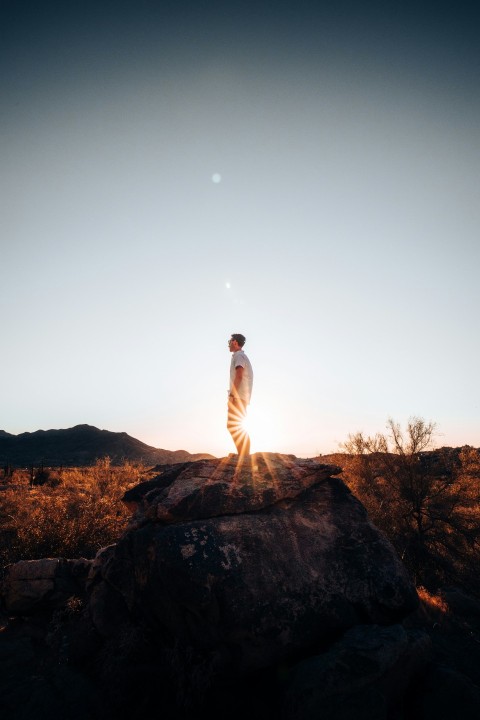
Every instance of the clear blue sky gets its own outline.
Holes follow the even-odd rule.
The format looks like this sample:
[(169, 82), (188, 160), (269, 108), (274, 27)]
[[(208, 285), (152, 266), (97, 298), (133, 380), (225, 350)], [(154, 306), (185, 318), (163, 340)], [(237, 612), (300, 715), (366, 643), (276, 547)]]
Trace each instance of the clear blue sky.
[(87, 424), (114, 431), (124, 431), (156, 447), (224, 455), (235, 449), (224, 426), (230, 356), (226, 342), (232, 332), (244, 332), (255, 375), (251, 410), (253, 448), (307, 455), (336, 451), (349, 432), (381, 432), (389, 415), (401, 423), (414, 414), (439, 423), (439, 445), (480, 445), (479, 405), (480, 121), (478, 19), (472, 3), (241, 2), (23, 2), (1, 1), (0, 307), (1, 312), (0, 428), (12, 433)]

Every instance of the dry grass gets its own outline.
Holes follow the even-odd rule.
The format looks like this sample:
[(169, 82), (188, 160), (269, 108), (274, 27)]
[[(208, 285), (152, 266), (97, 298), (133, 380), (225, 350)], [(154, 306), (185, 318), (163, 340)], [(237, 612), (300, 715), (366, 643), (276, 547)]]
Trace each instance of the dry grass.
[(120, 466), (111, 465), (109, 458), (103, 458), (90, 468), (48, 469), (48, 479), (43, 486), (31, 486), (29, 472), (16, 470), (9, 484), (4, 484), (0, 494), (0, 566), (24, 559), (34, 559), (47, 557), (92, 558), (101, 547), (116, 541), (126, 526), (130, 513), (120, 500), (124, 492), (144, 479), (147, 469), (139, 464), (126, 463)]

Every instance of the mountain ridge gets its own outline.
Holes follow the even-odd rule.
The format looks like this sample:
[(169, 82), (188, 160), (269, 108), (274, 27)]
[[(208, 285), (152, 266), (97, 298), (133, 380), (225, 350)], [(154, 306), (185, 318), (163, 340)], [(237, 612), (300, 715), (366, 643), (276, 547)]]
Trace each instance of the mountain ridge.
[(94, 464), (97, 459), (108, 456), (115, 465), (125, 461), (136, 461), (154, 465), (171, 464), (182, 462), (214, 458), (211, 454), (203, 453), (192, 454), (185, 450), (172, 451), (150, 446), (124, 432), (115, 432), (104, 430), (88, 424), (80, 424), (71, 428), (42, 430), (14, 435), (0, 429), (0, 464), (20, 467), (31, 465), (62, 466), (86, 466)]

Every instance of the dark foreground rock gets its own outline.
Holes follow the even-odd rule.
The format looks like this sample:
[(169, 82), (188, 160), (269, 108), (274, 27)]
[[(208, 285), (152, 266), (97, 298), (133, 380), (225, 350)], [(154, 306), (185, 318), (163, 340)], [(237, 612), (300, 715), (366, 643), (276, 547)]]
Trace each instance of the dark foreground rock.
[[(38, 561), (38, 565), (17, 565), (7, 569), (3, 589), (4, 609), (27, 618), (7, 622), (3, 656), (10, 658), (10, 671), (2, 680), (10, 699), (5, 718), (15, 717), (15, 698), (40, 688), (35, 714), (38, 718), (55, 716), (112, 719), (155, 717), (191, 720), (207, 713), (211, 718), (306, 720), (310, 718), (408, 718), (407, 701), (416, 686), (428, 688), (429, 642), (420, 631), (403, 629), (401, 622), (418, 606), (416, 591), (390, 544), (370, 522), (363, 507), (336, 476), (341, 468), (274, 454), (257, 454), (239, 466), (235, 457), (165, 467), (159, 476), (129, 491), (124, 499), (134, 513), (128, 530), (117, 544), (101, 550), (89, 568), (88, 580), (67, 561)], [(48, 620), (35, 626), (36, 613), (55, 610)], [(58, 572), (69, 575), (68, 583), (58, 586)], [(55, 707), (48, 701), (50, 687)]]
[(382, 628), (374, 625), (359, 625), (346, 632), (343, 637), (324, 653), (309, 658), (299, 663), (290, 671), (286, 686), (282, 720), (315, 720), (320, 717), (324, 720), (381, 720), (392, 715), (403, 716), (408, 712), (407, 690), (413, 679), (421, 675), (431, 658), (431, 644), (427, 635), (417, 631), (407, 632), (400, 624)]
[(417, 716), (425, 720), (455, 720), (460, 713), (461, 720), (477, 720), (480, 716), (480, 688), (464, 675), (448, 667), (433, 666), (427, 674), (422, 683), (420, 696), (418, 700)]
[(97, 563), (90, 579), (92, 620), (100, 633), (109, 636), (115, 629), (112, 619), (127, 624), (133, 616), (149, 626), (157, 642), (178, 643), (205, 656), (226, 674), (234, 674), (268, 666), (324, 642), (357, 623), (396, 623), (416, 606), (416, 592), (388, 541), (369, 522), (364, 509), (341, 481), (330, 476), (341, 469), (279, 455), (256, 456), (239, 470), (235, 461), (206, 461), (184, 466), (178, 474), (159, 476), (159, 489), (151, 487), (138, 501), (138, 508), (130, 530), (101, 563)]
[(47, 558), (42, 560), (21, 561), (7, 567), (3, 583), (3, 599), (5, 611), (12, 615), (29, 615), (35, 612), (56, 609), (62, 606), (70, 597), (80, 595), (83, 591), (92, 562), (84, 559), (70, 560), (59, 558)]

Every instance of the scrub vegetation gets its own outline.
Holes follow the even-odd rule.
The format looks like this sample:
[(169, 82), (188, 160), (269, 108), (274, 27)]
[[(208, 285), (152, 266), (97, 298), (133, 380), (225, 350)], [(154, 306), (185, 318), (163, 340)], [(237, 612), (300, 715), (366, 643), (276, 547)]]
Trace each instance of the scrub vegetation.
[(428, 451), (435, 434), (435, 424), (414, 416), (403, 429), (390, 418), (387, 424), (387, 432), (366, 437), (361, 431), (349, 436), (342, 448), (346, 454), (339, 462), (345, 469), (342, 477), (365, 506), (371, 519), (388, 537), (411, 574), (416, 584), (433, 591), (442, 586), (457, 585), (480, 596), (480, 578), (478, 574), (480, 563), (480, 451), (470, 446), (459, 448), (444, 448)]
[(15, 470), (1, 482), (0, 501), (0, 562), (1, 566), (24, 559), (36, 559), (48, 557), (92, 558), (100, 548), (116, 541), (126, 526), (130, 513), (120, 500), (124, 492), (141, 481), (146, 471), (145, 466), (127, 462), (119, 466), (113, 466), (108, 457), (97, 461), (93, 467), (83, 468), (41, 468), (34, 475), (28, 470)]

